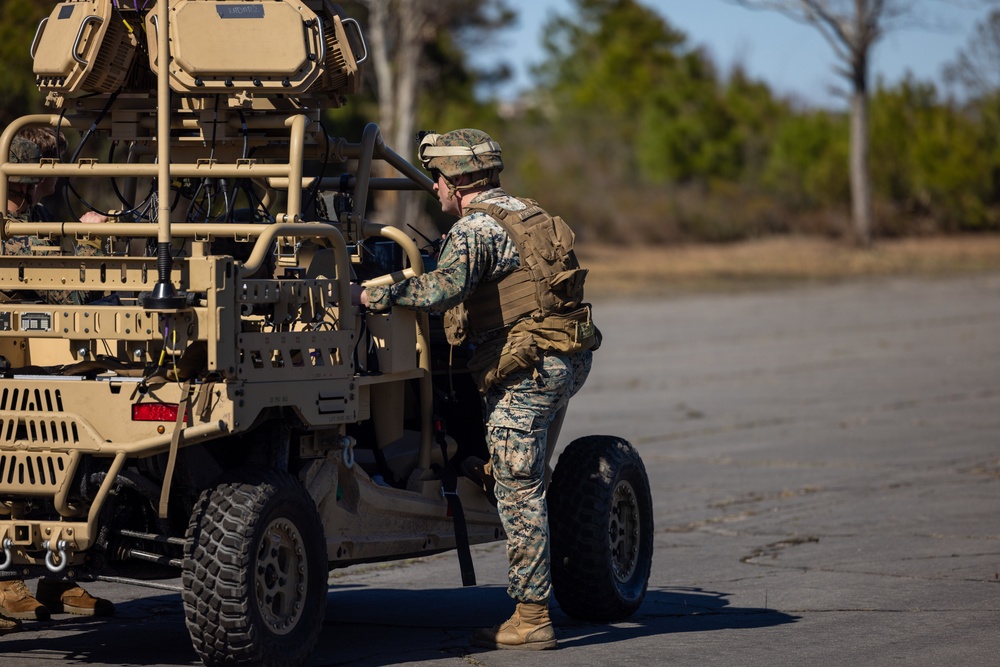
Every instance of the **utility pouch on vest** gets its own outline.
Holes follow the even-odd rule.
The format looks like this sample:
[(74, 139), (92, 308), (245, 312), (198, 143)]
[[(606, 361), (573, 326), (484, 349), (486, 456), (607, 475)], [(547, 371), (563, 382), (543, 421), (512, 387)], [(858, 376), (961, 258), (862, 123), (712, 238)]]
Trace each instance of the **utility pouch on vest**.
[(538, 288), (537, 296), (540, 310), (545, 313), (570, 309), (578, 307), (582, 303), (584, 282), (588, 270), (580, 268), (574, 253), (575, 236), (569, 225), (560, 216), (551, 216), (535, 205), (517, 214), (523, 225), (515, 229), (508, 222), (505, 226), (515, 238), (524, 244), (518, 246), (520, 252), (524, 248), (527, 252), (522, 257), (525, 267), (531, 271)]
[(444, 312), (442, 319), (444, 330), (448, 343), (453, 346), (459, 346), (465, 343), (469, 338), (470, 333), (468, 311), (464, 303), (459, 303), (458, 305)]
[(550, 315), (540, 320), (524, 320), (513, 327), (512, 333), (522, 329), (533, 337), (538, 347), (544, 350), (552, 350), (568, 353), (573, 353), (585, 350), (596, 350), (601, 344), (601, 333), (593, 323), (590, 304), (585, 304), (581, 307), (568, 313)]
[(580, 304), (582, 298), (585, 278), (588, 274), (588, 269), (576, 268), (557, 273), (550, 279), (549, 286), (552, 293), (567, 307), (573, 307)]
[(540, 359), (540, 350), (534, 338), (528, 332), (512, 332), (504, 339), (478, 347), (467, 365), (481, 393), (485, 394), (491, 386), (503, 381), (516, 371), (533, 367)]

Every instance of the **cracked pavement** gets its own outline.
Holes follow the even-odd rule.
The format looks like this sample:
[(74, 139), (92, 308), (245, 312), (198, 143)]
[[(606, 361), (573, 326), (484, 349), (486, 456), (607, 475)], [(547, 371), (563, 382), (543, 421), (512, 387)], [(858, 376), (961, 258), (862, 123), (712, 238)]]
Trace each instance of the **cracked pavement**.
[[(471, 629), (496, 623), (509, 615), (502, 544), (474, 548), (479, 587), (462, 589), (455, 555), (343, 570), (332, 580), (325, 631), (310, 665), (332, 665), (615, 665), (995, 664), (1000, 647), (1000, 275), (933, 280), (895, 279), (800, 287), (755, 293), (689, 296), (667, 300), (598, 302), (594, 318), (606, 337), (589, 382), (572, 403), (560, 446), (583, 434), (619, 434), (636, 444), (651, 476), (656, 528), (653, 572), (645, 604), (630, 621), (609, 625), (578, 624), (554, 609), (561, 650), (541, 654), (474, 650), (467, 644)], [(96, 582), (91, 588), (118, 601), (120, 614), (109, 622), (61, 618), (0, 639), (0, 665), (195, 665), (177, 594)]]

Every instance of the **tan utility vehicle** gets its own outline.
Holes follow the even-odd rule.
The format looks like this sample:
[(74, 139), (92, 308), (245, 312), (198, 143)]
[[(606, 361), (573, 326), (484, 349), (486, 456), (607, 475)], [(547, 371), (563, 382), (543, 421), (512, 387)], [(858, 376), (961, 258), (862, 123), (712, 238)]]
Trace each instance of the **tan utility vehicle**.
[[(147, 581), (180, 576), (186, 620), (195, 649), (206, 664), (296, 665), (306, 661), (322, 627), (329, 569), (459, 549), (464, 584), (474, 583), (467, 545), (505, 539), (485, 485), (457, 473), (467, 458), (487, 458), (478, 394), (459, 361), (463, 350), (448, 351), (438, 320), (403, 309), (377, 315), (350, 305), (350, 281), (386, 284), (421, 273), (428, 258), (401, 229), (370, 223), (365, 212), (371, 190), (434, 190), (427, 176), (384, 145), (377, 126), (369, 125), (357, 143), (327, 135), (320, 114), (357, 90), (367, 53), (361, 27), (326, 0), (174, 0), (145, 3), (79, 0), (60, 3), (39, 26), (32, 47), (36, 79), (51, 112), (19, 118), (0, 134), (0, 201), (14, 178), (63, 177), (75, 193), (112, 192), (119, 202), (106, 222), (54, 221), (3, 220), (3, 237), (38, 237), (30, 255), (0, 254), (0, 575)], [(643, 464), (629, 443), (612, 436), (589, 436), (572, 443), (562, 454), (549, 488), (555, 595), (565, 613), (580, 619), (615, 620), (632, 615), (645, 595), (652, 552), (651, 501)], [(6, 162), (12, 138), (25, 126), (52, 127), (81, 137), (70, 159), (28, 164)], [(86, 144), (101, 140), (108, 159), (80, 158)], [(395, 178), (372, 177), (375, 160), (395, 167)], [(88, 244), (101, 248), (97, 254), (77, 251)]]

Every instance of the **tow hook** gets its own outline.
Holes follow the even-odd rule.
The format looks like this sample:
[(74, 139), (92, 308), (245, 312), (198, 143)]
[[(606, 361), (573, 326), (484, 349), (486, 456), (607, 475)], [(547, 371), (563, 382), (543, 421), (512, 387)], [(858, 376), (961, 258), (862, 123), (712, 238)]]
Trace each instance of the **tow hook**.
[(355, 461), (354, 448), (356, 441), (353, 437), (347, 436), (340, 440), (341, 451), (342, 460), (345, 466), (349, 471), (353, 466)]
[(2, 547), (4, 556), (4, 560), (0, 565), (0, 570), (5, 570), (11, 566), (13, 559), (12, 551), (13, 541), (10, 537), (7, 537), (2, 540)]
[(58, 565), (54, 561), (55, 550), (50, 547), (50, 541), (46, 540), (42, 545), (46, 551), (45, 560), (46, 567), (53, 573), (58, 573), (64, 570), (68, 564), (68, 559), (66, 551), (67, 543), (65, 540), (60, 540), (55, 544), (58, 551)]

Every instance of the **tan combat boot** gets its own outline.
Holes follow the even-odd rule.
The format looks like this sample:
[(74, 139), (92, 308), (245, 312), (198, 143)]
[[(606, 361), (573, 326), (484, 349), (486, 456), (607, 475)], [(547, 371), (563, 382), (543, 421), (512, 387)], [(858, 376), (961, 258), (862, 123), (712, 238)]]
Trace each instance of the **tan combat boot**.
[(10, 619), (41, 620), (47, 620), (50, 615), (49, 610), (32, 595), (22, 579), (8, 579), (0, 581), (0, 614)]
[(73, 581), (56, 581), (40, 578), (37, 589), (37, 598), (42, 602), (54, 613), (66, 613), (89, 616), (111, 616), (114, 612), (114, 604), (106, 599), (94, 597)]
[(513, 616), (502, 624), (493, 628), (479, 630), (474, 634), (472, 644), (478, 647), (496, 649), (519, 650), (543, 650), (556, 648), (557, 643), (549, 614), (547, 603), (523, 603), (519, 602)]
[(4, 635), (21, 630), (21, 625), (20, 621), (8, 618), (0, 615), (0, 635)]

